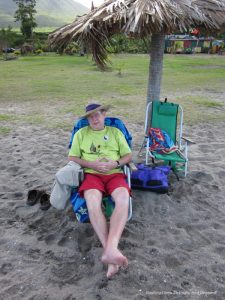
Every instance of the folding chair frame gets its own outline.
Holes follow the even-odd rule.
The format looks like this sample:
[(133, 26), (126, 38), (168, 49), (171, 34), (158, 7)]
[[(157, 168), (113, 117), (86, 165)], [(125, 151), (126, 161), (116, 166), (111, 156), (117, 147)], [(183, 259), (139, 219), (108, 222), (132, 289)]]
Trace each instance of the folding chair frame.
[[(184, 169), (184, 176), (185, 178), (187, 174), (188, 160), (188, 140), (184, 138), (183, 138), (182, 134), (183, 130), (183, 110), (181, 106), (177, 104), (178, 108), (178, 113), (180, 117), (179, 127), (177, 123), (176, 125), (176, 132), (178, 127), (178, 135), (175, 132), (175, 136), (174, 144), (178, 146), (177, 154), (180, 156), (183, 161), (182, 164), (182, 169)], [(149, 143), (150, 141), (148, 135), (148, 130), (150, 126), (151, 128), (152, 114), (152, 110), (153, 102), (149, 102), (146, 108), (145, 123), (145, 140), (146, 152), (145, 163), (149, 165), (149, 157), (152, 158), (153, 163), (155, 159), (157, 159), (154, 154), (154, 153), (149, 150)], [(176, 171), (181, 169), (177, 169), (176, 164), (177, 163), (179, 162), (174, 161), (170, 161), (168, 158), (169, 155), (167, 155), (167, 159), (161, 159), (163, 160), (171, 165), (175, 172)], [(177, 140), (176, 136), (179, 136)]]

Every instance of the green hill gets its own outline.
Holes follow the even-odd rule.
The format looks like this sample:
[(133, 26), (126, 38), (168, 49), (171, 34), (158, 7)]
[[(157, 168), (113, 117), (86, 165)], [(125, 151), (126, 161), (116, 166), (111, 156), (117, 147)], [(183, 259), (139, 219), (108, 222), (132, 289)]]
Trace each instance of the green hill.
[[(88, 12), (88, 8), (72, 0), (37, 0), (37, 4), (36, 7), (37, 13), (35, 16), (38, 27), (58, 27), (71, 22), (75, 19), (77, 15), (81, 15)], [(20, 23), (14, 21), (14, 16), (17, 6), (13, 0), (0, 0), (0, 28), (7, 27), (7, 26), (18, 27)]]

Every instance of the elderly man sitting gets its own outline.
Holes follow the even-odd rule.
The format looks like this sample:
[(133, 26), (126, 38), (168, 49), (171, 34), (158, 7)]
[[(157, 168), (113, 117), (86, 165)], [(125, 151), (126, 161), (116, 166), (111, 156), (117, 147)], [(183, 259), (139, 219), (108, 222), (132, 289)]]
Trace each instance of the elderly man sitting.
[[(104, 123), (108, 106), (93, 103), (86, 106), (86, 112), (83, 117), (87, 118), (90, 125), (81, 129), (74, 135), (72, 146), (69, 153), (69, 160), (75, 162), (84, 168), (84, 179), (79, 189), (79, 194), (85, 198), (87, 205), (91, 223), (104, 249), (102, 257), (102, 262), (108, 264), (107, 278), (111, 277), (118, 272), (120, 266), (128, 266), (128, 261), (118, 248), (119, 242), (127, 220), (130, 190), (123, 173), (121, 167), (131, 161), (131, 151), (123, 135), (119, 129), (113, 127), (105, 126)], [(110, 219), (110, 224), (108, 229), (106, 219), (101, 208), (102, 197), (106, 195), (111, 195), (115, 203), (115, 208)]]
[[(118, 272), (120, 266), (128, 266), (128, 261), (118, 248), (119, 242), (127, 220), (129, 203), (130, 190), (126, 181), (126, 177), (123, 173), (121, 167), (131, 161), (131, 151), (124, 136), (120, 130), (114, 127), (105, 126), (105, 119), (109, 106), (93, 103), (86, 106), (86, 112), (83, 118), (87, 118), (89, 122), (89, 126), (83, 127), (75, 133), (69, 155), (69, 163), (63, 168), (56, 173), (56, 179), (54, 183), (50, 198), (51, 205), (58, 209), (64, 209), (71, 193), (71, 187), (78, 186), (80, 175), (84, 172), (84, 179), (79, 189), (80, 196), (85, 198), (91, 223), (104, 249), (102, 257), (102, 262), (108, 264), (107, 278), (109, 278)], [(111, 195), (115, 203), (115, 207), (110, 219), (109, 229), (105, 217), (102, 211), (101, 203), (103, 196)]]

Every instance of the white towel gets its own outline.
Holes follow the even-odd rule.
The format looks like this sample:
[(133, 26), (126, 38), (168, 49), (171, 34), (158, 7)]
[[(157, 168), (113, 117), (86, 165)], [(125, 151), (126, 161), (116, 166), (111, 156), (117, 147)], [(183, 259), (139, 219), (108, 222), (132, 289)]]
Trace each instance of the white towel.
[(64, 209), (66, 206), (66, 204), (70, 197), (71, 193), (71, 189), (75, 187), (78, 187), (80, 183), (83, 179), (83, 170), (80, 165), (72, 161), (70, 161), (66, 166), (62, 168), (56, 173), (54, 182), (50, 197), (50, 201), (51, 205), (57, 209)]

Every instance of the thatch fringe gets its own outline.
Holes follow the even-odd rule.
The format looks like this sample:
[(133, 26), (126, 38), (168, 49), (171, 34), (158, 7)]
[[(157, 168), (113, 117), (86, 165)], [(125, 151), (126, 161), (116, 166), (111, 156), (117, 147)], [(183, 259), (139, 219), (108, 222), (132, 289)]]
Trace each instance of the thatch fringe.
[(70, 41), (82, 41), (88, 47), (89, 47), (98, 66), (102, 68), (106, 67), (107, 58), (106, 43), (108, 38), (115, 33), (122, 33), (143, 38), (152, 34), (162, 32), (168, 34), (175, 32), (173, 31), (187, 32), (189, 28), (195, 26), (204, 28), (208, 31), (221, 29), (225, 24), (225, 0), (134, 0), (109, 0), (82, 17), (77, 18), (74, 22), (68, 25), (64, 26), (53, 32), (49, 36), (49, 45), (56, 45), (61, 48), (65, 47)]

